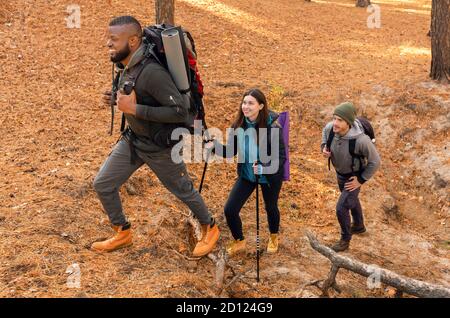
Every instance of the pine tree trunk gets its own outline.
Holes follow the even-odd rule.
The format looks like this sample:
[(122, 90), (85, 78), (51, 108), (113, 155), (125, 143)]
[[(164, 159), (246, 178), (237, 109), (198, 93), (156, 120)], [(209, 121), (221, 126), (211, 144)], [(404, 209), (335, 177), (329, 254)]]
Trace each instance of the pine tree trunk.
[(356, 7), (366, 7), (370, 5), (371, 5), (371, 4), (370, 0), (357, 0), (356, 3)]
[(432, 79), (448, 83), (450, 83), (450, 0), (432, 0), (431, 34), (432, 58), (430, 76)]
[(175, 25), (174, 21), (175, 1), (173, 0), (156, 0), (155, 2), (156, 20), (156, 24), (160, 24), (164, 23), (168, 24)]

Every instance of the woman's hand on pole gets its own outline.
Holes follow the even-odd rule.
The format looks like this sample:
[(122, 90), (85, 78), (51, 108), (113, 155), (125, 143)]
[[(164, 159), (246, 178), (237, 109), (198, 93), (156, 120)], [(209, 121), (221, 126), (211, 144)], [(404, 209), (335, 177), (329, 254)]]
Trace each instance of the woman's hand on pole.
[(263, 166), (261, 164), (257, 164), (256, 161), (253, 165), (253, 170), (255, 175), (262, 175), (263, 173)]

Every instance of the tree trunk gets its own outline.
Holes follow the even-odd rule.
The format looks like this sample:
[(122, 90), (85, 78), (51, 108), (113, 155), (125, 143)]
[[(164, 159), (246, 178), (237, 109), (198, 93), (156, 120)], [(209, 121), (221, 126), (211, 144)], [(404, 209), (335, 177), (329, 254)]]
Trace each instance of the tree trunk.
[(175, 0), (156, 0), (155, 2), (156, 20), (156, 24), (160, 24), (164, 23), (168, 24), (175, 25), (174, 18), (175, 4)]
[(370, 0), (357, 0), (356, 3), (356, 7), (366, 7), (370, 5), (371, 5), (371, 4)]
[(430, 77), (435, 80), (438, 80), (443, 82), (450, 83), (450, 0), (433, 0), (432, 3), (431, 25), (432, 59)]

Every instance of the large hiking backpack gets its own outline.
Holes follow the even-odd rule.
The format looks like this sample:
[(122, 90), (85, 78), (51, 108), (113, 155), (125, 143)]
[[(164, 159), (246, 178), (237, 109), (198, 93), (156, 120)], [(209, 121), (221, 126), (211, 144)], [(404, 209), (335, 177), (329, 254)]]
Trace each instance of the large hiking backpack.
[[(184, 94), (190, 92), (193, 100), (193, 108), (192, 110), (195, 114), (195, 119), (200, 120), (204, 120), (205, 115), (202, 98), (203, 98), (203, 84), (201, 80), (197, 65), (197, 54), (194, 40), (190, 32), (184, 29), (180, 28), (184, 36), (181, 38), (182, 46), (185, 56), (185, 61), (187, 73), (189, 78), (190, 88), (188, 91), (180, 91)], [(147, 45), (147, 53), (151, 55), (162, 65), (167, 69), (168, 68), (162, 37), (162, 31), (175, 27), (168, 24), (156, 24), (144, 28), (143, 32), (144, 44)]]
[[(349, 139), (349, 152), (352, 158), (352, 163), (351, 165), (352, 173), (354, 173), (354, 160), (357, 159), (359, 160), (360, 166), (359, 164), (360, 170), (363, 166), (363, 162), (364, 156), (355, 153), (356, 139)], [(363, 117), (357, 117), (362, 126), (364, 134), (366, 134), (370, 138), (373, 143), (375, 143), (375, 133), (373, 127), (371, 123), (367, 118)], [(330, 151), (332, 142), (334, 138), (335, 134), (331, 128), (326, 144), (326, 148)], [(330, 166), (331, 158), (328, 158), (328, 169), (331, 170)]]
[[(185, 36), (181, 37), (182, 47), (184, 55), (186, 68), (190, 86), (188, 90), (179, 92), (185, 94), (190, 93), (190, 113), (193, 120), (202, 120), (203, 129), (207, 129), (205, 121), (205, 114), (203, 102), (203, 84), (201, 80), (197, 65), (197, 56), (194, 39), (189, 32), (180, 27), (181, 33)], [(146, 47), (145, 55), (146, 57), (140, 64), (136, 66), (137, 69), (132, 82), (126, 82), (124, 89), (126, 94), (130, 93), (143, 69), (147, 64), (155, 61), (168, 70), (167, 60), (165, 54), (162, 36), (162, 31), (175, 27), (167, 24), (158, 24), (148, 26), (143, 29), (143, 42)], [(179, 125), (167, 125), (164, 132), (161, 132), (162, 140), (158, 142), (168, 146), (174, 142), (170, 142), (170, 135), (175, 126), (179, 127)], [(120, 73), (118, 73), (113, 80), (112, 87), (113, 93), (117, 92), (119, 83)], [(122, 117), (121, 132), (125, 131), (125, 117), (123, 113)], [(186, 126), (192, 134), (194, 131), (192, 123)], [(111, 135), (113, 130), (113, 118), (111, 124)], [(114, 117), (114, 113), (112, 113), (112, 118)]]

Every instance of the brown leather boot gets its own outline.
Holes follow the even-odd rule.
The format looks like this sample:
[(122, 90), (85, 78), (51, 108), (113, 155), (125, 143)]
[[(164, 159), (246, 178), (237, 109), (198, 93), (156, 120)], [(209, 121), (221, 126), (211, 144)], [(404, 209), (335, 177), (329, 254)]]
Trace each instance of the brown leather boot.
[(128, 222), (126, 225), (120, 226), (112, 226), (116, 234), (112, 237), (104, 241), (100, 242), (96, 242), (92, 244), (91, 249), (98, 252), (111, 252), (118, 249), (128, 246), (132, 244), (132, 239), (131, 226)]
[(219, 238), (220, 234), (219, 228), (216, 223), (212, 226), (208, 225), (201, 225), (202, 231), (202, 238), (196, 245), (193, 252), (193, 257), (199, 257), (204, 256), (211, 252), (214, 248)]
[(359, 227), (358, 227), (353, 224), (351, 226), (351, 233), (354, 234), (362, 234), (366, 232), (366, 229), (364, 225), (363, 225)]
[(342, 240), (340, 240), (332, 246), (331, 245), (331, 249), (335, 251), (336, 252), (340, 252), (344, 251), (348, 249), (350, 244), (350, 241), (346, 241), (341, 239)]

